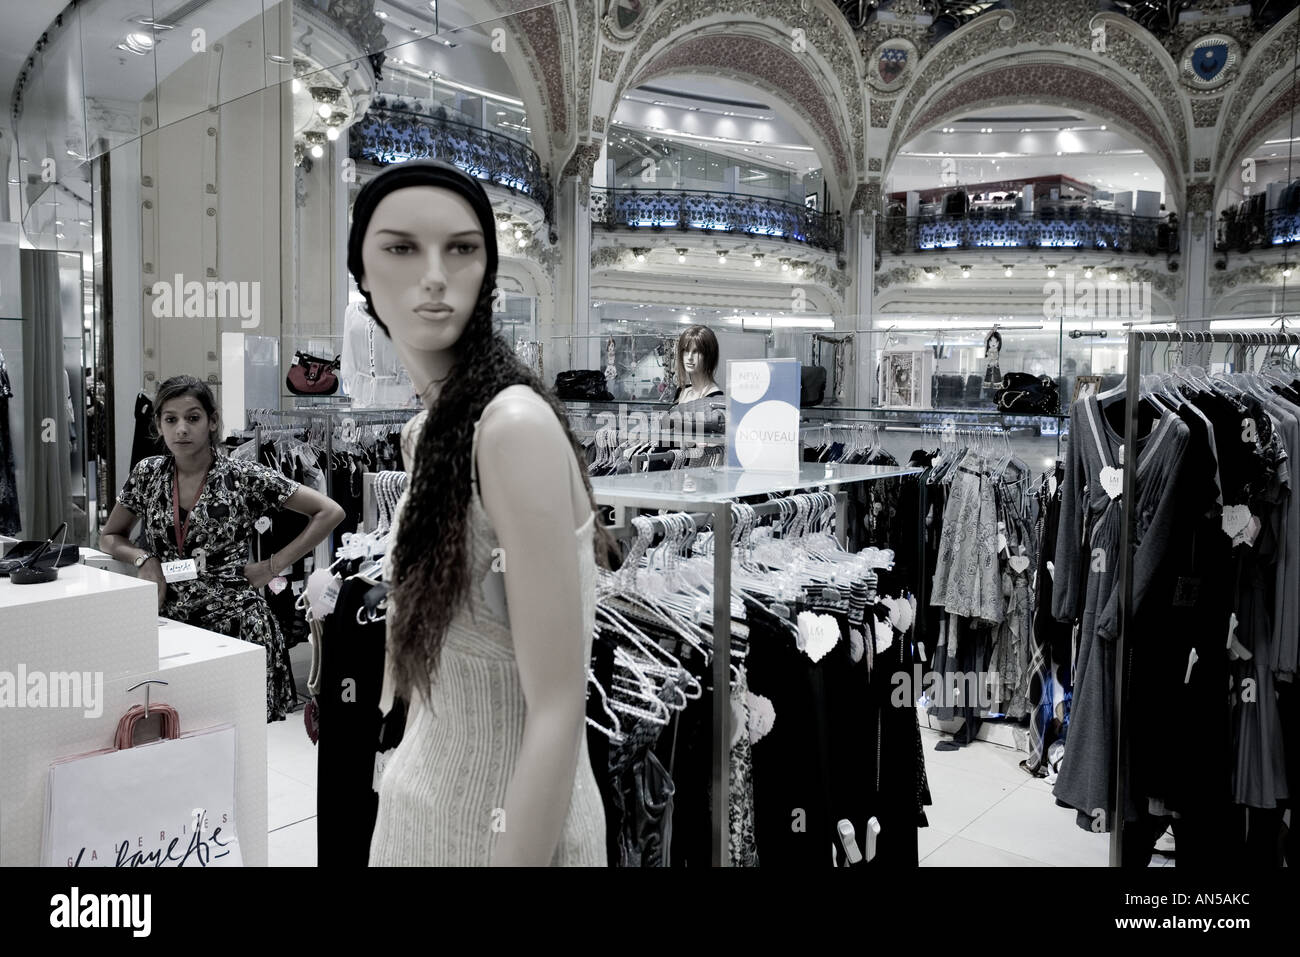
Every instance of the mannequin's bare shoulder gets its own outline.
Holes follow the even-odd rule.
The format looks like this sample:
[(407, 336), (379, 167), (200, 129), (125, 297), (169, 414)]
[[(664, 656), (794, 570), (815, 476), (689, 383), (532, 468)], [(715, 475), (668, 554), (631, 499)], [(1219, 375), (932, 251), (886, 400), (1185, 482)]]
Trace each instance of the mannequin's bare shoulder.
[(552, 494), (563, 496), (567, 494), (572, 450), (553, 410), (525, 384), (504, 389), (489, 405), (479, 423), (477, 464), (482, 482), (507, 488), (537, 488), (530, 498)]

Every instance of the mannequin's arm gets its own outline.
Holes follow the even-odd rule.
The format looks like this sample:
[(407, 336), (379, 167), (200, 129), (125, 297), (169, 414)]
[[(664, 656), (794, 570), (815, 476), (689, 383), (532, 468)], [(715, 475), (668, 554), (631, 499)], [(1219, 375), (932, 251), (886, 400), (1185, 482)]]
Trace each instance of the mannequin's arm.
[(508, 396), (495, 403), (479, 425), (478, 469), (483, 503), (503, 550), (505, 586), (516, 659), (526, 704), (525, 728), (518, 760), (506, 794), (504, 827), (493, 854), (493, 865), (546, 866), (554, 854), (570, 804), (581, 739), (584, 732), (586, 670), (578, 557), (574, 529), (583, 522), (574, 518), (571, 487), (572, 451), (553, 413), (533, 400)]

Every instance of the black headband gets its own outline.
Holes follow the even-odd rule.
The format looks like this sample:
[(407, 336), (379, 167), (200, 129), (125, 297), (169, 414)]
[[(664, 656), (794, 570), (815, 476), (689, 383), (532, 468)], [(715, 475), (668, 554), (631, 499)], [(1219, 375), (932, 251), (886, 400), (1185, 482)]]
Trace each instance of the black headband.
[[(498, 267), (496, 223), (490, 200), (480, 182), (458, 168), (436, 160), (419, 159), (388, 166), (363, 186), (353, 206), (351, 227), (348, 242), (347, 268), (359, 286), (363, 277), (362, 244), (370, 219), (381, 200), (392, 191), (409, 187), (428, 186), (449, 189), (464, 197), (474, 210), (484, 234), (486, 261), (485, 279), (490, 281), (496, 274)], [(376, 317), (369, 292), (361, 290), (372, 315)]]

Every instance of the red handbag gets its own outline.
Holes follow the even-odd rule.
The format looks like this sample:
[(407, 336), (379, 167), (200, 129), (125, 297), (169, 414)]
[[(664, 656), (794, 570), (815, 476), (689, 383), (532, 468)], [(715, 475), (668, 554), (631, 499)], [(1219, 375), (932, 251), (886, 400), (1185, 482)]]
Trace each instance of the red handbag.
[(291, 367), (286, 378), (286, 385), (290, 392), (296, 395), (330, 395), (338, 390), (338, 380), (335, 372), (340, 366), (340, 357), (336, 356), (333, 360), (320, 358), (303, 352), (295, 352), (295, 363)]

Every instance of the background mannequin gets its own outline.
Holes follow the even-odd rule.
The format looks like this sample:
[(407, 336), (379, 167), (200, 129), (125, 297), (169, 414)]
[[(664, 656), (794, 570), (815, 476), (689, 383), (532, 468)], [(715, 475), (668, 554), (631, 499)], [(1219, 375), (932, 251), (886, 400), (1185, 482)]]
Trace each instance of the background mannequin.
[(353, 408), (404, 408), (418, 405), (416, 390), (400, 361), (392, 343), (367, 312), (363, 303), (350, 302), (344, 312), (344, 340), (341, 362), (341, 373), (344, 389), (351, 398)]
[(723, 391), (717, 384), (714, 377), (719, 360), (719, 346), (715, 334), (706, 326), (696, 325), (688, 328), (679, 337), (676, 351), (678, 380), (681, 385), (674, 401), (677, 405), (712, 396), (722, 395)]

